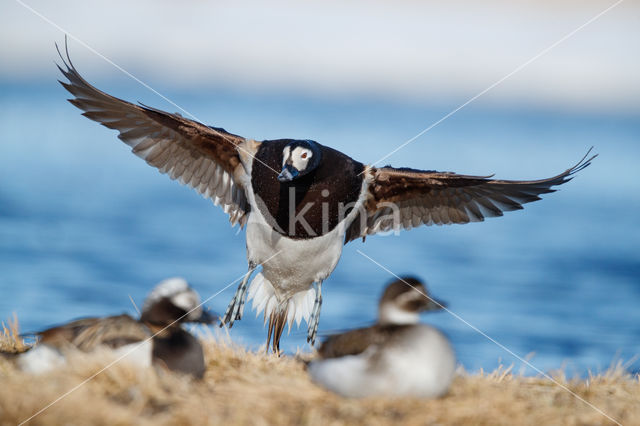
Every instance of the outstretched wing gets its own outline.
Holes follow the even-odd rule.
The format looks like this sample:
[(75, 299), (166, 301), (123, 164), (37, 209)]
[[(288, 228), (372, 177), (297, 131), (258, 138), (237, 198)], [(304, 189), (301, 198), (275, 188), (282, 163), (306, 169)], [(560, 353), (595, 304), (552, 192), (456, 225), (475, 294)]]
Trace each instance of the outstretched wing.
[(597, 155), (589, 156), (591, 148), (579, 163), (556, 176), (546, 179), (527, 181), (496, 180), (488, 176), (476, 176), (460, 175), (448, 172), (424, 171), (402, 168), (385, 167), (368, 169), (372, 179), (368, 189), (369, 200), (346, 232), (345, 243), (358, 238), (389, 230), (408, 229), (422, 225), (465, 223), (483, 221), (485, 217), (503, 216), (503, 212), (522, 209), (522, 204), (538, 200), (541, 194), (554, 192), (553, 186), (560, 185), (572, 179), (572, 175), (588, 166)]
[(109, 128), (119, 131), (118, 137), (132, 148), (132, 152), (163, 173), (195, 189), (206, 198), (210, 198), (217, 205), (221, 205), (225, 212), (229, 214), (231, 223), (244, 225), (248, 208), (243, 183), (247, 181), (240, 157), (241, 152), (252, 156), (257, 148), (257, 143), (247, 144), (244, 138), (227, 132), (223, 129), (210, 127), (186, 118), (142, 105), (136, 105), (109, 95), (97, 89), (82, 78), (73, 65), (67, 50), (65, 59), (58, 51), (66, 69), (57, 66), (69, 82), (59, 82), (75, 97), (69, 100), (72, 104), (84, 111), (83, 115)]

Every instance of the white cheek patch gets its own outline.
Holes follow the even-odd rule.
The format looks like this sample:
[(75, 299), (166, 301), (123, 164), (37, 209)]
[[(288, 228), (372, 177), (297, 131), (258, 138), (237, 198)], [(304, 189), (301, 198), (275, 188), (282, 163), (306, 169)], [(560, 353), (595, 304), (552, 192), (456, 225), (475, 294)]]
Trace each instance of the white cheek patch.
[(284, 166), (286, 162), (290, 156), (290, 147), (288, 146), (286, 146), (283, 151), (283, 158), (282, 165)]
[(182, 292), (186, 292), (190, 290), (189, 286), (186, 280), (180, 277), (172, 277), (164, 280), (158, 284), (146, 298), (143, 307), (143, 311), (147, 311), (157, 301), (165, 297), (170, 297), (171, 295), (178, 294)]
[[(305, 170), (307, 166), (309, 161), (313, 154), (310, 150), (300, 147), (294, 149), (292, 156), (292, 164), (297, 170), (301, 171)], [(306, 153), (306, 157), (304, 159), (303, 157)]]
[(182, 292), (170, 298), (172, 303), (176, 306), (186, 311), (189, 311), (195, 308), (199, 303), (199, 297), (193, 292)]
[(417, 312), (410, 312), (403, 309), (398, 308), (395, 304), (391, 303), (385, 303), (381, 308), (379, 314), (379, 322), (385, 324), (394, 324), (398, 325), (407, 324), (415, 324), (419, 322), (419, 316)]

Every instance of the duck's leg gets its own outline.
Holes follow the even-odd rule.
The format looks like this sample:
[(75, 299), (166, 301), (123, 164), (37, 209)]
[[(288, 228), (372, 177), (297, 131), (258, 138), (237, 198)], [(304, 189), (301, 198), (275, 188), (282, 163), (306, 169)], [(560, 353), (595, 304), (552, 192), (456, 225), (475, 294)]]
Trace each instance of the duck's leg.
[(235, 320), (240, 320), (242, 316), (246, 297), (246, 293), (249, 279), (256, 267), (255, 263), (250, 261), (248, 271), (240, 285), (238, 287), (235, 294), (227, 308), (220, 324), (221, 327), (226, 325), (230, 328), (232, 327)]
[(322, 298), (321, 291), (322, 281), (317, 283), (316, 292), (316, 296), (311, 316), (309, 320), (308, 328), (307, 341), (312, 345), (314, 345), (318, 327), (321, 308), (322, 302)]

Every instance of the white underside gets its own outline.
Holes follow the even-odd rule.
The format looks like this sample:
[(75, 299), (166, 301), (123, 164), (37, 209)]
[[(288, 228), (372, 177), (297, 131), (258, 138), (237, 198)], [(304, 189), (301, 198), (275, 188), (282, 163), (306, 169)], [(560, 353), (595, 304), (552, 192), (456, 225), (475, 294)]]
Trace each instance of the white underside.
[[(364, 201), (364, 197), (358, 200), (354, 209), (332, 230), (324, 235), (308, 239), (291, 239), (274, 231), (255, 203), (254, 193), (249, 193), (248, 197), (251, 207), (246, 233), (248, 261), (262, 265), (262, 272), (253, 279), (249, 291), (249, 299), (253, 299), (253, 307), (260, 313), (263, 309), (267, 318), (274, 310), (288, 309), (288, 320), (290, 328), (293, 319), (299, 324), (302, 319), (308, 322), (312, 310), (315, 297), (314, 283), (319, 283), (325, 280), (335, 268), (341, 255), (345, 233), (347, 228), (355, 218), (358, 209)], [(367, 184), (366, 179), (363, 183), (363, 190)]]
[(308, 370), (313, 380), (320, 385), (345, 397), (390, 396), (396, 397), (405, 396), (414, 396), (432, 398), (444, 395), (447, 391), (454, 376), (456, 365), (455, 355), (448, 340), (437, 329), (424, 325), (416, 325), (414, 330), (407, 334), (405, 339), (393, 346), (373, 346), (361, 354), (323, 360), (314, 361), (309, 364)]
[(153, 339), (147, 339), (147, 340), (126, 345), (120, 347), (111, 351), (113, 354), (114, 358), (122, 362), (130, 363), (140, 367), (150, 367), (152, 364)]
[(141, 367), (150, 367), (152, 363), (152, 340), (125, 345), (113, 350), (103, 347), (98, 348), (94, 351), (86, 353), (72, 349), (60, 350), (49, 345), (45, 344), (41, 344), (22, 354), (17, 359), (17, 365), (23, 371), (33, 374), (41, 374), (66, 365), (70, 358), (80, 361), (89, 359), (90, 357), (105, 356), (107, 361), (114, 361), (128, 363)]

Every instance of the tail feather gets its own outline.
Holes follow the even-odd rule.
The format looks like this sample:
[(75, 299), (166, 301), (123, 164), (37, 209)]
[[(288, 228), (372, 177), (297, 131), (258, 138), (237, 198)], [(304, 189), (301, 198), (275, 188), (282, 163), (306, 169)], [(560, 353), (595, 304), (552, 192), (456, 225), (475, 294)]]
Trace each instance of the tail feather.
[(281, 336), (284, 330), (287, 320), (287, 310), (286, 306), (283, 310), (275, 311), (271, 312), (269, 316), (269, 325), (268, 336), (266, 345), (268, 352), (269, 343), (273, 334), (272, 347), (273, 353), (279, 355), (280, 351), (279, 345)]
[(289, 302), (289, 311), (287, 320), (289, 324), (288, 333), (290, 333), (291, 327), (294, 320), (298, 326), (299, 326), (303, 318), (307, 323), (311, 315), (315, 299), (316, 291), (312, 287), (309, 291), (296, 293)]
[[(248, 292), (248, 299), (252, 301), (252, 308), (256, 310), (256, 317), (264, 311), (265, 323), (272, 312), (280, 309), (280, 304), (273, 286), (261, 273), (258, 273), (251, 282)], [(303, 320), (308, 321), (311, 315), (315, 298), (316, 291), (313, 287), (308, 290), (296, 293), (289, 300), (287, 304), (287, 316), (286, 320), (290, 325), (295, 321), (298, 327)]]
[(248, 299), (253, 301), (252, 306), (255, 311), (256, 309), (256, 319), (262, 311), (264, 311), (270, 298), (274, 295), (273, 286), (264, 284), (264, 277), (262, 273), (258, 273), (251, 282), (248, 292)]
[(282, 303), (279, 301), (274, 288), (272, 284), (266, 279), (262, 273), (258, 273), (251, 282), (248, 292), (248, 297), (252, 302), (252, 306), (256, 311), (256, 317), (264, 311), (264, 324), (269, 323), (269, 338), (266, 345), (268, 345), (272, 335), (274, 338), (274, 344), (278, 342), (286, 324), (288, 323), (288, 333), (294, 321), (298, 327), (303, 320), (308, 322), (311, 316), (316, 293), (314, 288), (294, 294), (289, 300)]

